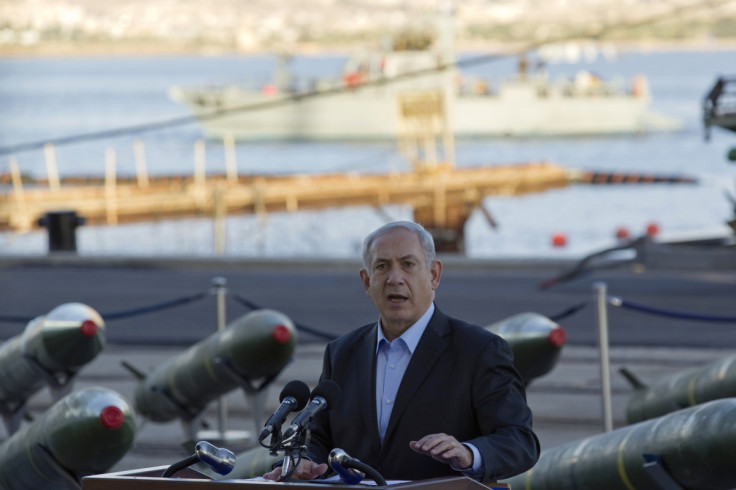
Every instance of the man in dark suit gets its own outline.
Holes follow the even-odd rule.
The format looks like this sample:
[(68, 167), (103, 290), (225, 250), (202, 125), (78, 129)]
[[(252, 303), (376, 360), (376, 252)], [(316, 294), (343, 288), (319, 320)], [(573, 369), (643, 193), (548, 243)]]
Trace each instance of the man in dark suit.
[[(363, 267), (360, 274), (365, 289), (379, 311), (379, 321), (350, 332), (327, 345), (320, 380), (332, 380), (340, 386), (342, 393), (338, 402), (316, 416), (311, 426), (311, 437), (307, 450), (308, 460), (302, 459), (291, 477), (302, 479), (318, 478), (329, 469), (325, 463), (330, 450), (339, 448), (376, 470), (386, 479), (410, 480), (463, 474), (484, 481), (494, 481), (521, 473), (532, 467), (539, 457), (539, 442), (532, 429), (532, 414), (526, 403), (524, 384), (514, 367), (511, 349), (504, 340), (480, 327), (446, 316), (434, 305), (435, 291), (441, 282), (442, 264), (436, 259), (433, 238), (418, 224), (411, 222), (388, 223), (365, 238), (363, 252)], [(277, 468), (264, 477), (278, 480), (281, 469)]]

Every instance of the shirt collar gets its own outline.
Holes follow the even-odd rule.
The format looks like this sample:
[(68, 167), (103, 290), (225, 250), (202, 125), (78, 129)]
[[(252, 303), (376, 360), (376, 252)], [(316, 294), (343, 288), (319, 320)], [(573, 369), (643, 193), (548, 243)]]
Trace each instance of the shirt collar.
[[(435, 309), (434, 303), (431, 303), (429, 307), (425, 313), (397, 339), (403, 340), (410, 352), (413, 353), (433, 314)], [(377, 323), (377, 333), (376, 354), (383, 340), (388, 341), (383, 333), (381, 326), (380, 317)]]

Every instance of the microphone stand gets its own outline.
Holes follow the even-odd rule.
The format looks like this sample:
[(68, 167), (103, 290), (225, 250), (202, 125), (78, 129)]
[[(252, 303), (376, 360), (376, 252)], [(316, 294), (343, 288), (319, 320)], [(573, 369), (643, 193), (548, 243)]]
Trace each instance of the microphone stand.
[[(281, 475), (278, 479), (279, 482), (289, 480), (304, 455), (311, 433), (309, 429), (306, 429), (304, 434), (300, 431), (295, 434), (286, 441), (279, 441), (284, 451), (284, 457), (282, 465), (282, 471)], [(296, 457), (293, 455), (296, 451)]]

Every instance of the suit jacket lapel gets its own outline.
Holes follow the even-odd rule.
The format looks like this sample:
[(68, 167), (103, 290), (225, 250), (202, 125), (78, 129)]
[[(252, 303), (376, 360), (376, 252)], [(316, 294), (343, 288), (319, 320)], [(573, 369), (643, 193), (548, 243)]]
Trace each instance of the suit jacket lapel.
[(420, 340), (408, 366), (400, 385), (385, 436), (386, 441), (398, 423), (405, 409), (410, 402), (414, 394), (429, 374), (433, 366), (447, 347), (447, 343), (443, 338), (448, 328), (446, 317), (437, 308)]
[(372, 448), (377, 454), (380, 450), (380, 439), (378, 431), (378, 425), (376, 409), (375, 382), (375, 355), (377, 332), (376, 333), (377, 323), (373, 329), (368, 330), (368, 332), (357, 347), (354, 360), (357, 364), (356, 369), (358, 373), (358, 403), (363, 420), (364, 427), (375, 429), (367, 431), (370, 438)]

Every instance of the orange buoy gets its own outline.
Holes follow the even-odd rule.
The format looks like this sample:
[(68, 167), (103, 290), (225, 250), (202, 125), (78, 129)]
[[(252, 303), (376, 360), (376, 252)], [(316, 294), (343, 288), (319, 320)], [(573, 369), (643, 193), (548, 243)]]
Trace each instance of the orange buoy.
[(566, 246), (567, 242), (567, 238), (565, 234), (560, 232), (559, 232), (552, 234), (552, 245), (557, 248), (560, 248)]
[(616, 231), (615, 235), (617, 239), (622, 240), (627, 240), (630, 238), (630, 234), (628, 229), (627, 228), (622, 226), (617, 228)]
[(653, 237), (659, 234), (660, 229), (659, 228), (659, 224), (653, 222), (649, 224), (648, 225), (646, 229), (646, 234), (651, 237)]

